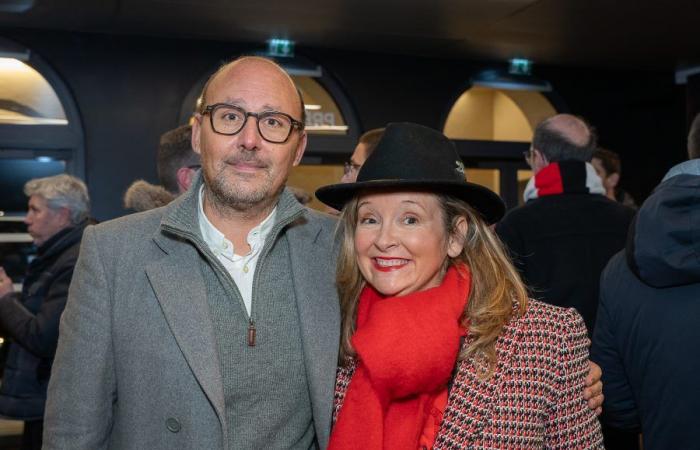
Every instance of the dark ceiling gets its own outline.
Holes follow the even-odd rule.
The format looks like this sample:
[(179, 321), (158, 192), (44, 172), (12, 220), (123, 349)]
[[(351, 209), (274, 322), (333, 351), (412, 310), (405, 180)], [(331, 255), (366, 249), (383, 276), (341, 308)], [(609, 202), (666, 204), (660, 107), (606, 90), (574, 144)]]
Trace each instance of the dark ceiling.
[(621, 68), (673, 69), (700, 61), (700, 38), (697, 33), (700, 16), (700, 0), (674, 0), (665, 2), (654, 0), (347, 0), (90, 0), (0, 0), (0, 26), (189, 38), (201, 38), (228, 41), (262, 43), (273, 37), (288, 38), (303, 46), (454, 58), (504, 60), (514, 57), (527, 57), (540, 64)]

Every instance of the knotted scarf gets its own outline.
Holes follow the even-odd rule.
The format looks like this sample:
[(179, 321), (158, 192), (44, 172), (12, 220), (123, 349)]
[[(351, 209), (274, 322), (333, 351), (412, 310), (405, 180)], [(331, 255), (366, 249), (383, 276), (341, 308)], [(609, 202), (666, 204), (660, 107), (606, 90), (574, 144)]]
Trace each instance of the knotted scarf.
[(383, 297), (371, 287), (364, 287), (359, 300), (356, 331), (351, 339), (357, 355), (358, 362), (330, 439), (329, 450), (347, 450), (352, 449), (375, 450), (416, 449), (426, 418), (426, 406), (448, 385), (460, 348), (460, 339), (467, 332), (460, 324), (460, 318), (465, 309), (471, 286), (471, 274), (465, 265), (449, 268), (440, 286), (399, 297)]
[(546, 196), (553, 195), (581, 193), (586, 194), (605, 194), (605, 189), (600, 178), (597, 174), (592, 164), (578, 161), (561, 161), (551, 163), (542, 169), (528, 181), (527, 185), (524, 192), (524, 200), (527, 201)]

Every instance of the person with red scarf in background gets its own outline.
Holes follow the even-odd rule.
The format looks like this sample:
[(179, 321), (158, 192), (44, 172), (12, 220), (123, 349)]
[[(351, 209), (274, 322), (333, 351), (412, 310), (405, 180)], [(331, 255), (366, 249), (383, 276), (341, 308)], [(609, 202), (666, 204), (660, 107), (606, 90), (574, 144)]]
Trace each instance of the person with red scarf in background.
[(582, 395), (588, 370), (588, 340), (583, 320), (575, 310), (555, 307), (528, 298), (526, 288), (490, 226), (501, 218), (506, 207), (496, 193), (465, 180), (464, 167), (452, 142), (437, 131), (413, 123), (388, 124), (380, 143), (359, 172), (356, 182), (326, 186), (315, 192), (318, 199), (341, 212), (343, 234), (337, 273), (338, 292), (341, 302), (341, 324), (340, 367), (336, 384), (334, 424), (328, 450), (360, 449), (566, 448), (573, 449), (603, 448), (599, 422)]

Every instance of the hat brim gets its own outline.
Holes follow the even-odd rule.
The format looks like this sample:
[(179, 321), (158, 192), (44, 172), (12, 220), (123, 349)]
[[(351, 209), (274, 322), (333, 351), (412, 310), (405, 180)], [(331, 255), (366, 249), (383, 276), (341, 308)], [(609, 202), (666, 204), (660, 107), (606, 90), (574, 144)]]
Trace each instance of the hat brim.
[(369, 190), (407, 190), (412, 188), (418, 190), (444, 194), (456, 197), (466, 202), (480, 214), (488, 224), (496, 223), (504, 216), (506, 208), (504, 202), (496, 193), (482, 186), (468, 182), (452, 182), (429, 180), (374, 180), (365, 182), (343, 183), (325, 186), (318, 189), (315, 194), (319, 201), (337, 210), (342, 210), (346, 203), (356, 196), (359, 192)]

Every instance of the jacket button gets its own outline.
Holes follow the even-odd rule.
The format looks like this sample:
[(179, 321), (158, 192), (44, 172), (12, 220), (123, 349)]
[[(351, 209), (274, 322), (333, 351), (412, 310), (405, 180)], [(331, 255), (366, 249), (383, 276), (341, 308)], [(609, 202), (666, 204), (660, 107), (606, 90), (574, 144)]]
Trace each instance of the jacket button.
[(168, 418), (166, 421), (166, 426), (168, 430), (174, 433), (178, 433), (181, 429), (181, 425), (177, 419), (173, 418)]

